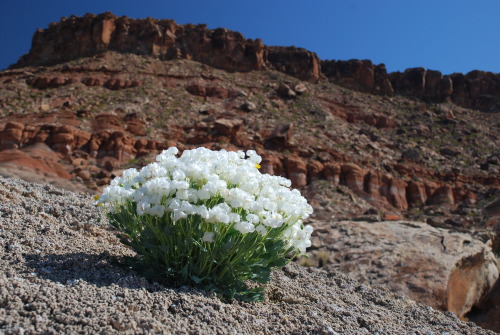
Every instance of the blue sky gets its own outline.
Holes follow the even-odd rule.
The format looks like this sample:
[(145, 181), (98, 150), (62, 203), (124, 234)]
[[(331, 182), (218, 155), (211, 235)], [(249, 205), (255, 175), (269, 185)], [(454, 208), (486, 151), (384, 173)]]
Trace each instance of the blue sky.
[(303, 47), (317, 53), (321, 59), (371, 59), (375, 64), (384, 63), (389, 71), (400, 71), (410, 67), (420, 66), (445, 73), (466, 72), (476, 69), (500, 73), (500, 0), (285, 0), (255, 0), (251, 1), (233, 0), (139, 0), (99, 0), (0, 0), (0, 70), (16, 62), (18, 58), (29, 50), (33, 33), (38, 28), (46, 28), (49, 23), (71, 14), (82, 15), (88, 12), (97, 14), (106, 11), (135, 18), (153, 17), (174, 19), (179, 23), (205, 23), (211, 28), (223, 27), (240, 32), (247, 38), (262, 38), (265, 44)]

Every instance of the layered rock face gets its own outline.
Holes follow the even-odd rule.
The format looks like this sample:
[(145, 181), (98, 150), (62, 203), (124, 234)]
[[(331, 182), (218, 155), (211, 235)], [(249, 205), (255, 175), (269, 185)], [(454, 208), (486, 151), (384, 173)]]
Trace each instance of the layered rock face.
[(473, 71), (466, 74), (456, 73), (449, 75), (444, 75), (440, 72), (423, 68), (411, 68), (401, 72), (387, 73), (384, 64), (375, 65), (368, 60), (332, 61), (326, 60), (321, 62), (322, 73), (332, 82), (349, 88), (371, 93), (390, 96), (396, 94), (421, 99), (427, 102), (450, 102), (463, 107), (477, 109), (488, 112), (500, 112), (500, 74), (481, 71)]
[(302, 80), (313, 81), (317, 81), (321, 76), (320, 61), (316, 54), (302, 48), (288, 47), (266, 47), (266, 58), (270, 65), (275, 69), (293, 76)]
[(205, 25), (178, 25), (174, 20), (139, 19), (135, 20), (127, 17), (117, 17), (109, 12), (95, 16), (90, 13), (82, 17), (71, 16), (51, 25), (45, 30), (39, 29), (34, 35), (30, 52), (19, 59), (16, 67), (39, 65), (50, 65), (84, 57), (94, 56), (107, 51), (112, 51), (151, 56), (164, 60), (175, 59), (190, 59), (222, 70), (243, 72), (268, 68), (274, 68), (304, 80), (315, 81), (320, 78), (320, 62), (316, 54), (304, 49), (285, 47), (266, 47), (260, 39), (253, 40), (247, 39), (240, 33), (221, 28), (211, 30)]
[(45, 30), (40, 29), (34, 34), (31, 52), (23, 57), (18, 62), (17, 66), (32, 65), (45, 65), (63, 62), (82, 57), (89, 57), (107, 51), (113, 51), (146, 55), (164, 59), (175, 59), (180, 58), (191, 59), (212, 66), (230, 71), (247, 71), (261, 69), (264, 65), (264, 46), (261, 40), (247, 40), (239, 33), (222, 29), (210, 30), (204, 25), (178, 25), (172, 20), (156, 20), (151, 18), (138, 20), (131, 19), (127, 17), (117, 17), (110, 13), (105, 13), (97, 16), (90, 14), (80, 17), (73, 16), (63, 19), (60, 23), (52, 24)]
[(384, 64), (375, 65), (369, 60), (351, 60), (347, 61), (325, 60), (321, 62), (321, 68), (323, 73), (331, 82), (353, 89), (386, 95), (394, 95), (394, 90), (390, 81)]
[[(335, 152), (324, 147), (321, 159), (313, 159), (298, 153), (290, 155), (275, 152), (271, 154), (258, 148), (269, 143), (280, 146), (284, 150), (294, 150), (290, 140), (294, 137), (293, 125), (278, 125), (271, 134), (262, 133), (262, 140), (250, 142), (246, 139), (248, 135), (243, 119), (232, 116), (219, 116), (211, 122), (180, 129), (178, 135), (171, 135), (181, 149), (191, 146), (223, 141), (228, 141), (242, 147), (255, 147), (263, 155), (262, 172), (274, 175), (281, 175), (290, 179), (294, 187), (302, 188), (316, 180), (328, 180), (332, 186), (345, 185), (357, 195), (376, 207), (390, 211), (405, 211), (412, 207), (418, 207), (426, 204), (452, 208), (456, 205), (468, 201), (475, 201), (475, 194), (463, 186), (453, 186), (446, 182), (437, 183), (428, 178), (420, 178), (420, 181), (411, 180), (401, 165), (398, 178), (390, 173), (368, 168), (363, 168), (356, 164), (339, 160)], [(57, 126), (40, 116), (33, 118), (30, 123), (7, 122), (0, 132), (0, 162), (24, 160), (26, 166), (65, 178), (71, 177), (57, 162), (59, 156), (73, 165), (72, 173), (88, 182), (93, 174), (98, 186), (107, 184), (112, 176), (111, 172), (128, 162), (152, 152), (156, 153), (167, 148), (169, 144), (150, 139), (144, 138), (146, 122), (133, 114), (124, 114), (120, 111), (112, 113), (101, 113), (95, 116), (90, 131), (80, 130), (80, 121), (73, 115), (71, 119), (74, 124)], [(41, 145), (51, 153), (45, 156), (43, 161), (37, 165), (29, 149)], [(98, 166), (92, 166), (92, 162), (96, 162)]]
[[(355, 107), (337, 92), (335, 97), (321, 93), (314, 105), (307, 102), (308, 89), (304, 82), (321, 80), (325, 76), (331, 81), (359, 90), (387, 95), (398, 93), (434, 100), (463, 97), (460, 103), (476, 106), (485, 91), (495, 96), (495, 75), (485, 82), (479, 72), (467, 75), (461, 84), (432, 70), (412, 69), (400, 74), (388, 74), (384, 66), (367, 61), (320, 61), (316, 55), (304, 49), (292, 47), (267, 47), (259, 40), (247, 40), (239, 33), (223, 29), (210, 30), (204, 25), (178, 25), (173, 20), (133, 19), (105, 13), (97, 16), (88, 14), (83, 17), (72, 16), (35, 33), (31, 51), (20, 59), (16, 66), (53, 64), (90, 56), (94, 65), (83, 62), (76, 67), (68, 63), (55, 70), (40, 69), (34, 72), (6, 73), (5, 86), (22, 79), (29, 87), (40, 91), (62, 89), (72, 93), (83, 87), (91, 92), (100, 92), (99, 100), (112, 95), (105, 91), (127, 91), (113, 96), (127, 95), (127, 105), (133, 96), (155, 90), (154, 96), (142, 101), (146, 103), (159, 98), (158, 87), (168, 88), (179, 87), (183, 92), (206, 102), (219, 103), (217, 114), (190, 125), (179, 127), (165, 137), (170, 143), (148, 136), (146, 132), (148, 119), (113, 108), (102, 111), (90, 104), (81, 104), (71, 97), (65, 96), (40, 107), (42, 114), (60, 108), (71, 110), (70, 102), (81, 110), (69, 112), (70, 119), (58, 120), (54, 112), (51, 120), (18, 119), (14, 118), (0, 122), (0, 150), (20, 149), (42, 142), (70, 163), (76, 160), (93, 158), (103, 170), (80, 171), (81, 166), (69, 168), (70, 172), (86, 180), (90, 174), (98, 186), (106, 184), (112, 176), (111, 172), (128, 162), (162, 149), (176, 141), (178, 146), (213, 145), (217, 143), (231, 143), (233, 148), (256, 148), (266, 157), (270, 151), (274, 157), (264, 159), (264, 172), (282, 175), (291, 179), (295, 187), (303, 187), (318, 179), (329, 180), (333, 186), (346, 185), (358, 196), (383, 210), (404, 212), (413, 207), (431, 205), (450, 209), (464, 203), (476, 203), (476, 191), (469, 186), (477, 181), (454, 172), (443, 175), (424, 169), (412, 169), (407, 163), (420, 153), (402, 152), (402, 161), (383, 167), (377, 163), (367, 167), (363, 160), (354, 161), (332, 149), (330, 144), (312, 149), (313, 142), (302, 147), (293, 140), (300, 136), (291, 122), (273, 124), (274, 129), (265, 131), (250, 125), (258, 122), (248, 115), (255, 112), (301, 108), (300, 113), (309, 113), (322, 122), (338, 118), (350, 124), (366, 124), (368, 129), (359, 130), (369, 135), (370, 141), (377, 142), (375, 131), (382, 130), (392, 134), (391, 142), (402, 130), (396, 116), (385, 113), (385, 107), (374, 112), (365, 106)], [(212, 67), (234, 72), (245, 72), (274, 69), (304, 81), (292, 84), (281, 81), (267, 85), (236, 89), (234, 84), (225, 87), (220, 76), (209, 75)], [(177, 73), (170, 73), (168, 60), (189, 59), (207, 65), (193, 75), (181, 70)], [(115, 51), (124, 57), (140, 54), (126, 70), (112, 67)], [(368, 147), (383, 157), (392, 150), (369, 142)], [(486, 184), (499, 187), (499, 178), (492, 177)], [(337, 141), (325, 125), (320, 132)], [(458, 122), (452, 113), (445, 121), (451, 124)], [(153, 106), (152, 114), (161, 113), (159, 106)], [(147, 69), (153, 61), (150, 57), (156, 58), (154, 68)], [(456, 92), (468, 92), (475, 86), (474, 95)], [(450, 152), (449, 148), (441, 149), (445, 156)], [(464, 136), (471, 138), (477, 136), (470, 132)], [(84, 114), (90, 109), (94, 109), (90, 116)], [(478, 84), (468, 85), (469, 78)], [(11, 104), (6, 97), (4, 106)], [(240, 100), (250, 94), (248, 101)], [(232, 115), (222, 115), (229, 110)]]

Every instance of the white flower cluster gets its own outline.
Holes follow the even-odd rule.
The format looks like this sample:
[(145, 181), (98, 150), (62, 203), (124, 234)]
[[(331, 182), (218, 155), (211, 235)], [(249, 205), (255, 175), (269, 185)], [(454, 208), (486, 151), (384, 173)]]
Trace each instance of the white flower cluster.
[[(135, 203), (139, 215), (147, 214), (160, 217), (167, 214), (175, 221), (186, 218), (191, 215), (200, 215), (206, 222), (215, 223), (234, 224), (234, 228), (243, 234), (256, 231), (264, 235), (271, 229), (280, 227), (284, 224), (290, 226), (283, 234), (289, 246), (293, 246), (302, 253), (310, 246), (312, 227), (303, 225), (302, 221), (312, 213), (312, 208), (298, 190), (290, 190), (291, 182), (286, 178), (259, 173), (258, 166), (262, 158), (253, 150), (245, 152), (212, 151), (205, 148), (184, 151), (180, 157), (176, 157), (178, 150), (174, 146), (157, 156), (157, 162), (152, 163), (138, 171), (134, 168), (124, 171), (123, 176), (115, 178), (104, 191), (98, 202), (113, 212), (118, 210), (128, 201)], [(202, 240), (213, 241), (214, 235), (208, 231)]]

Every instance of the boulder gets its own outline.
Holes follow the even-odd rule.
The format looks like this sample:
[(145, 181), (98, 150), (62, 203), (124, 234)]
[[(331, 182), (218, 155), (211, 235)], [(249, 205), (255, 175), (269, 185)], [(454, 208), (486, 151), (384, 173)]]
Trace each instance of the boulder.
[(291, 180), (293, 187), (298, 188), (303, 187), (307, 185), (307, 165), (306, 161), (302, 158), (298, 156), (287, 156), (284, 161), (286, 169), (287, 178)]
[(420, 162), (421, 160), (421, 156), (419, 151), (413, 148), (412, 148), (402, 152), (402, 159), (403, 159), (416, 162)]
[(24, 124), (17, 122), (10, 121), (6, 124), (4, 128), (0, 133), (0, 150), (11, 149), (18, 149), (22, 141), (23, 136), (23, 132), (25, 128)]
[(454, 312), (457, 316), (462, 317), (474, 307), (481, 304), (499, 276), (495, 258), (489, 245), (475, 239), (471, 235), (432, 227), (424, 223), (402, 221), (364, 222), (344, 221), (331, 223), (318, 221), (314, 223), (313, 248), (324, 250), (329, 257), (326, 265), (340, 270), (363, 282), (389, 287), (392, 291), (409, 296), (410, 298), (438, 309)]
[(222, 135), (231, 137), (232, 138), (236, 136), (240, 131), (242, 128), (243, 124), (243, 120), (235, 118), (220, 118), (222, 119), (217, 119), (214, 123), (214, 129), (219, 133)]
[(455, 203), (453, 192), (453, 189), (448, 185), (443, 185), (435, 190), (432, 195), (433, 196), (429, 198), (427, 202), (428, 205), (433, 205), (445, 207), (453, 207)]
[(220, 99), (225, 99), (233, 97), (238, 95), (240, 93), (233, 92), (233, 91), (223, 87), (219, 86), (207, 86), (206, 89), (206, 96), (208, 97), (212, 97)]
[(296, 93), (289, 85), (283, 83), (281, 84), (280, 84), (276, 90), (276, 92), (281, 98), (286, 99), (290, 99), (295, 98), (297, 94)]
[(487, 296), (483, 304), (472, 313), (468, 315), (468, 319), (473, 322), (485, 329), (490, 329), (500, 334), (500, 278), (494, 286)]
[(349, 163), (341, 166), (341, 184), (345, 185), (354, 191), (363, 191), (364, 187), (364, 178), (365, 172), (362, 168), (357, 165), (353, 163)]
[(257, 108), (257, 107), (254, 103), (249, 101), (246, 101), (239, 107), (243, 110), (247, 112), (252, 112), (256, 110)]
[(46, 176), (65, 179), (70, 179), (71, 175), (66, 170), (59, 162), (59, 157), (47, 145), (40, 143), (32, 146), (26, 147), (21, 150), (16, 149), (0, 151), (0, 166), (5, 167), (9, 167), (13, 169), (23, 169), (29, 171), (34, 174), (42, 176)]
[(205, 97), (206, 95), (206, 89), (205, 85), (201, 83), (195, 82), (196, 83), (191, 83), (185, 86), (186, 91), (193, 95), (198, 96)]
[(327, 180), (333, 183), (333, 185), (338, 185), (340, 181), (340, 177), (341, 169), (340, 165), (330, 162), (326, 162), (324, 165), (323, 174), (326, 180)]
[(270, 149), (275, 148), (286, 148), (291, 146), (291, 140), (293, 135), (293, 131), (294, 127), (292, 123), (288, 124), (280, 124), (276, 125), (272, 132), (265, 140), (266, 144)]
[(299, 83), (295, 85), (293, 89), (294, 91), (297, 95), (301, 95), (305, 93), (307, 91), (307, 87), (303, 83)]

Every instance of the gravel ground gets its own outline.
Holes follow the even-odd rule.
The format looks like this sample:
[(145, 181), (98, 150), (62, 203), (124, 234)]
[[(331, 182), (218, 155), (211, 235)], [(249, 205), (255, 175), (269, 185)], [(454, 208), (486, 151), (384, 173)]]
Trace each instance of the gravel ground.
[(134, 254), (117, 241), (102, 215), (89, 196), (17, 180), (0, 178), (0, 334), (69, 334), (74, 333), (105, 334), (118, 333), (143, 334), (397, 334), (495, 334), (468, 323), (462, 322), (451, 313), (443, 313), (400, 296), (395, 295), (382, 288), (376, 288), (360, 284), (344, 274), (312, 268), (301, 268), (293, 263), (274, 273), (272, 281), (267, 287), (267, 300), (261, 303), (225, 302), (199, 289), (187, 287), (171, 288), (147, 281), (139, 275), (116, 264), (118, 257)]

